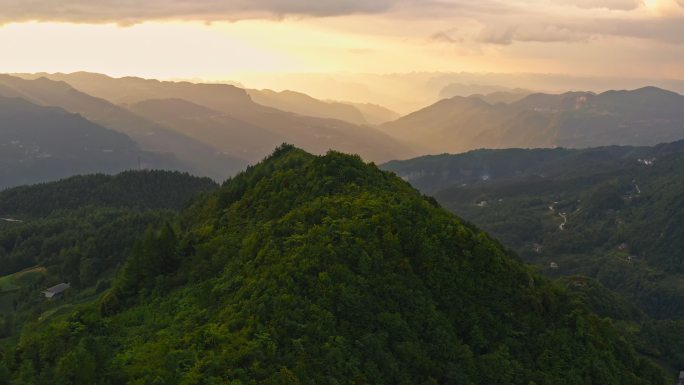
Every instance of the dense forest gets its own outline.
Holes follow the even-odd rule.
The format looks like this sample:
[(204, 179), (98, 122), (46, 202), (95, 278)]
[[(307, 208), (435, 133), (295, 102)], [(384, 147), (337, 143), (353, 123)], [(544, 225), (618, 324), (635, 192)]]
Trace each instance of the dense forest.
[(582, 286), (547, 280), (486, 234), (439, 207), (434, 199), (426, 198), (401, 179), (355, 157), (333, 152), (317, 157), (290, 146), (281, 146), (269, 158), (226, 182), (218, 190), (196, 200), (173, 219), (158, 221), (131, 245), (113, 283), (102, 294), (60, 312), (44, 313), (24, 326), (20, 337), (6, 344), (0, 366), (0, 384), (496, 384), (666, 384), (665, 374), (653, 362), (637, 353), (635, 342), (622, 336), (622, 329), (607, 317), (623, 314), (625, 319), (640, 315), (626, 305), (609, 314), (595, 314)]
[(18, 187), (0, 192), (0, 214), (31, 218), (48, 216), (55, 211), (72, 210), (87, 206), (139, 209), (182, 209), (186, 203), (201, 193), (217, 188), (216, 183), (208, 178), (196, 178), (184, 173), (147, 170), (143, 171), (127, 171), (113, 176), (101, 174), (84, 176), (75, 176), (57, 182)]
[[(536, 265), (551, 278), (578, 275), (592, 277), (637, 307), (644, 317), (611, 317), (630, 321), (629, 333), (643, 337), (641, 351), (665, 361), (676, 371), (684, 366), (684, 339), (679, 331), (684, 329), (684, 253), (684, 219), (681, 214), (684, 188), (684, 155), (681, 142), (653, 147), (613, 147), (582, 150), (521, 150), (479, 151), (466, 154), (429, 157), (387, 165), (435, 196), (438, 201), (455, 213), (478, 225), (518, 253), (525, 261)], [(610, 308), (621, 302), (615, 299), (603, 302), (603, 307)]]
[(614, 146), (579, 149), (556, 148), (550, 149), (529, 149), (513, 148), (500, 150), (482, 149), (459, 154), (430, 155), (402, 161), (392, 161), (382, 165), (382, 169), (394, 172), (425, 193), (433, 194), (449, 188), (458, 187), (486, 187), (494, 182), (514, 181), (523, 182), (528, 180), (553, 179), (567, 179), (600, 174), (632, 168), (668, 156), (684, 153), (684, 140), (650, 147)]
[[(109, 287), (117, 269), (125, 260), (135, 242), (150, 227), (155, 227), (173, 219), (177, 212), (200, 194), (218, 188), (214, 182), (174, 172), (145, 171), (124, 173), (114, 176), (97, 175), (75, 177), (52, 183), (11, 189), (0, 192), (0, 238), (0, 340), (15, 337), (24, 323), (57, 311), (66, 311), (72, 303), (91, 301)], [(40, 294), (41, 290), (60, 282), (71, 283), (73, 295), (65, 303), (44, 301)]]

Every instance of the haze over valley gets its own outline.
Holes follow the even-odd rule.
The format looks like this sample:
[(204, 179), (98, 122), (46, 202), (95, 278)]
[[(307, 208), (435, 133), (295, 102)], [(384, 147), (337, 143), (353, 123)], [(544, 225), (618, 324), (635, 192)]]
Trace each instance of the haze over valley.
[[(28, 74), (0, 76), (0, 95), (6, 98), (1, 102), (10, 110), (12, 101), (20, 100), (40, 106), (55, 107), (80, 116), (83, 120), (124, 135), (137, 146), (139, 153), (128, 151), (123, 164), (116, 166), (110, 161), (88, 163), (91, 171), (112, 172), (135, 168), (162, 168), (185, 171), (222, 181), (262, 159), (281, 143), (292, 143), (314, 153), (323, 153), (330, 149), (358, 153), (366, 160), (381, 163), (397, 159), (406, 159), (422, 154), (456, 153), (481, 148), (584, 148), (609, 145), (652, 145), (684, 139), (684, 97), (674, 92), (654, 87), (646, 87), (635, 90), (549, 94), (513, 89), (471, 86), (472, 91), (491, 92), (446, 98), (404, 116), (378, 105), (324, 101), (293, 91), (252, 90), (225, 84), (160, 81), (133, 77), (113, 78), (105, 75), (81, 72), (70, 74)], [(41, 172), (43, 176), (33, 182), (54, 180), (70, 174)], [(54, 134), (34, 132), (36, 143)], [(76, 167), (71, 174), (82, 173)]]

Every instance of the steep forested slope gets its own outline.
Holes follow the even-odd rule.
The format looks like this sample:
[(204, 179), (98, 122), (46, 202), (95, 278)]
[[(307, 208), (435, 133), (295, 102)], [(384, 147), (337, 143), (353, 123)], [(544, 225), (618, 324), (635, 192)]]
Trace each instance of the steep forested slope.
[(320, 158), (288, 146), (279, 148), (269, 159), (224, 184), (220, 190), (184, 211), (176, 224), (159, 226), (136, 245), (111, 290), (97, 304), (85, 305), (48, 323), (28, 325), (19, 343), (6, 351), (1, 373), (17, 382), (89, 384), (97, 383), (232, 384), (496, 384), (665, 384), (660, 370), (638, 355), (609, 322), (593, 315), (578, 301), (524, 265), (487, 235), (447, 213), (400, 179), (354, 157), (332, 152)]
[[(684, 329), (684, 256), (683, 209), (684, 195), (684, 157), (681, 141), (649, 148), (613, 147), (582, 150), (521, 150), (477, 151), (467, 154), (427, 157), (385, 165), (433, 195), (449, 209), (481, 227), (518, 252), (525, 261), (538, 265), (548, 276), (555, 277), (579, 274), (595, 278), (607, 287), (622, 294), (649, 317), (630, 320), (642, 324), (642, 352), (659, 357), (676, 369), (684, 365), (684, 338), (676, 331)], [(612, 306), (609, 301), (603, 301), (606, 308)], [(643, 320), (650, 317), (658, 321)]]
[[(561, 267), (547, 270), (554, 274), (585, 274), (598, 278), (609, 287), (627, 292), (636, 298), (651, 315), (684, 317), (684, 298), (680, 294), (683, 255), (681, 205), (684, 188), (682, 142), (650, 148), (600, 148), (580, 151), (566, 150), (509, 150), (482, 152), (396, 163), (386, 165), (431, 193), (448, 208), (479, 225), (516, 250), (528, 261), (548, 267), (552, 261)], [(482, 179), (488, 169), (488, 178)]]
[[(48, 317), (53, 311), (66, 311), (72, 303), (90, 300), (107, 288), (116, 268), (126, 257), (135, 242), (149, 226), (157, 226), (172, 219), (176, 212), (201, 193), (211, 191), (217, 187), (211, 180), (192, 177), (186, 174), (158, 171), (128, 172), (115, 176), (96, 175), (75, 177), (52, 183), (14, 188), (0, 193), (0, 284), (0, 346), (3, 338), (16, 336), (25, 321)], [(59, 282), (69, 282), (72, 287), (65, 302), (48, 302), (42, 299), (41, 291)]]

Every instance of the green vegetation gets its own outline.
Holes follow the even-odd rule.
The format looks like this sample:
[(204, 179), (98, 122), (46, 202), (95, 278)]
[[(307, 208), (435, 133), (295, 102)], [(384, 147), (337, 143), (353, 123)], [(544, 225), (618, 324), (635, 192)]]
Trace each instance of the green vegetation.
[(289, 146), (281, 146), (271, 157), (225, 183), (220, 189), (184, 210), (174, 221), (159, 223), (134, 244), (110, 289), (98, 299), (52, 316), (49, 322), (27, 323), (17, 344), (6, 348), (0, 369), (0, 384), (348, 384), (666, 384), (664, 375), (656, 365), (639, 355), (610, 319), (594, 315), (577, 295), (543, 278), (484, 233), (446, 212), (400, 179), (354, 157), (332, 152), (319, 158)]
[(169, 209), (180, 210), (192, 199), (202, 192), (210, 191), (218, 186), (210, 178), (197, 178), (176, 172), (148, 171), (130, 171), (111, 176), (101, 174), (84, 176), (76, 176), (53, 183), (19, 187), (0, 192), (0, 214), (20, 218), (44, 217), (55, 211), (66, 211), (88, 206), (137, 209)]
[(174, 172), (128, 172), (115, 176), (99, 175), (76, 177), (53, 183), (11, 189), (0, 193), (0, 217), (11, 217), (22, 222), (0, 222), (0, 339), (16, 336), (25, 322), (36, 319), (48, 311), (54, 311), (65, 304), (60, 301), (45, 301), (39, 292), (57, 283), (68, 282), (72, 286), (67, 303), (74, 303), (91, 300), (108, 288), (117, 268), (126, 258), (136, 240), (151, 226), (155, 227), (174, 218), (176, 212), (199, 194), (213, 190), (217, 187), (212, 181)]
[[(600, 291), (592, 291), (583, 297), (589, 302), (598, 301), (592, 307), (597, 313), (629, 323), (624, 333), (634, 340), (640, 352), (655, 357), (674, 370), (683, 369), (684, 334), (676, 334), (684, 325), (684, 173), (683, 141), (649, 148), (613, 147), (582, 150), (521, 150), (479, 151), (467, 154), (424, 158), (386, 165), (434, 195), (445, 207), (478, 225), (518, 253), (525, 261), (536, 265), (549, 277), (585, 276), (593, 278), (614, 292), (611, 297)], [(491, 178), (485, 181), (479, 177), (486, 170), (491, 170)], [(634, 316), (634, 307), (642, 314)], [(434, 177), (448, 174), (448, 178)]]

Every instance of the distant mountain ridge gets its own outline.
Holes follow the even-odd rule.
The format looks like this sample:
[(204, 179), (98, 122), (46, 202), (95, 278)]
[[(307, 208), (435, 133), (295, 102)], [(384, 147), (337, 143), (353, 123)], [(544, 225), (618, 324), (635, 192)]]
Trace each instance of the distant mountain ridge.
[[(223, 180), (252, 163), (258, 162), (275, 146), (281, 143), (292, 143), (318, 155), (332, 149), (359, 154), (367, 160), (381, 163), (394, 159), (406, 159), (419, 154), (461, 152), (479, 148), (580, 148), (613, 145), (644, 146), (684, 139), (684, 96), (653, 87), (647, 87), (631, 91), (610, 91), (599, 94), (588, 92), (570, 92), (558, 95), (535, 93), (519, 99), (526, 91), (520, 89), (445, 99), (423, 109), (378, 127), (365, 124), (365, 112), (380, 121), (392, 116), (392, 112), (375, 105), (320, 101), (300, 93), (247, 90), (231, 85), (160, 81), (132, 77), (116, 78), (90, 73), (68, 74), (21, 74), (22, 78), (0, 74), (0, 95), (24, 98), (38, 104), (58, 106), (77, 113), (98, 124), (127, 134), (144, 150), (178, 158), (182, 170)], [(291, 110), (286, 111), (256, 103), (260, 97), (263, 103)], [(352, 124), (343, 119), (361, 123)]]
[(350, 104), (357, 108), (363, 115), (367, 122), (374, 125), (378, 125), (398, 119), (401, 115), (394, 111), (383, 106), (371, 103), (364, 103), (352, 102), (348, 104)]
[(391, 110), (377, 104), (352, 102), (320, 100), (299, 92), (286, 90), (280, 92), (267, 89), (261, 90), (248, 89), (248, 93), (254, 102), (262, 105), (307, 116), (340, 120), (359, 125), (377, 125), (398, 119), (401, 115)]
[(92, 123), (77, 114), (69, 113), (60, 108), (39, 106), (23, 99), (0, 97), (0, 189), (13, 186), (55, 180), (75, 174), (92, 173), (111, 173), (137, 168), (141, 165), (175, 169), (181, 166), (174, 158), (142, 151), (130, 138), (125, 135)]
[(302, 93), (287, 90), (279, 92), (265, 89), (267, 90), (249, 90), (247, 91), (254, 102), (266, 106), (303, 115), (322, 118), (331, 118), (341, 120), (359, 125), (368, 124), (368, 122), (362, 113), (355, 107), (351, 105), (337, 102), (327, 102), (316, 99)]
[[(201, 84), (152, 80), (132, 77), (120, 78), (112, 78), (104, 75), (88, 73), (60, 74), (18, 74), (26, 79), (45, 77), (53, 80), (66, 82), (75, 88), (90, 95), (105, 99), (112, 103), (131, 105), (149, 100), (160, 100), (179, 99), (199, 105), (228, 116), (233, 119), (233, 123), (222, 127), (229, 132), (235, 127), (242, 129), (238, 121), (260, 128), (253, 133), (256, 141), (265, 130), (277, 135), (281, 142), (293, 143), (315, 153), (323, 153), (331, 149), (356, 153), (371, 161), (381, 162), (393, 159), (409, 157), (418, 154), (411, 147), (373, 127), (361, 126), (340, 120), (301, 115), (258, 104), (252, 100), (246, 90), (228, 84)], [(230, 154), (251, 161), (262, 159), (268, 152), (261, 152)], [(181, 128), (176, 126), (176, 130), (192, 136), (192, 127)], [(209, 143), (216, 144), (225, 148), (225, 144), (218, 139)], [(157, 115), (160, 119), (157, 123), (169, 121), (166, 117)]]
[(0, 96), (19, 97), (41, 105), (60, 107), (70, 112), (80, 114), (89, 120), (103, 126), (126, 134), (137, 143), (139, 147), (147, 151), (178, 158), (177, 169), (222, 180), (234, 174), (246, 166), (246, 161), (223, 154), (215, 147), (174, 131), (159, 124), (132, 113), (103, 99), (97, 98), (77, 90), (65, 82), (52, 80), (42, 77), (31, 80), (0, 74)]
[(249, 162), (257, 162), (271, 149), (280, 144), (285, 140), (284, 136), (265, 128), (235, 118), (227, 114), (181, 99), (151, 99), (126, 105), (129, 110), (140, 116), (168, 127), (181, 134), (190, 136), (205, 143), (210, 143), (222, 151), (239, 156)]
[(440, 101), (430, 106), (382, 126), (384, 131), (402, 140), (420, 144), (434, 152), (460, 152), (480, 148), (502, 148), (519, 147), (526, 148), (559, 146), (573, 148), (593, 147), (609, 145), (652, 145), (684, 139), (684, 96), (654, 87), (646, 87), (631, 91), (610, 91), (599, 94), (588, 92), (570, 92), (558, 95), (536, 93), (511, 103), (490, 104), (479, 98), (454, 97)]
[(493, 104), (500, 102), (509, 103), (520, 99), (535, 92), (519, 88), (510, 88), (501, 86), (489, 85), (452, 83), (440, 89), (439, 96), (440, 99), (446, 99), (458, 96), (466, 97), (475, 96), (479, 97)]
[(649, 163), (670, 155), (684, 153), (684, 140), (650, 147), (612, 146), (583, 149), (567, 149), (563, 148), (545, 149), (527, 149), (475, 150), (460, 154), (429, 155), (403, 161), (392, 161), (382, 165), (382, 168), (394, 172), (424, 192), (432, 193), (451, 186), (485, 184), (494, 182), (525, 178), (561, 178), (576, 177), (593, 174), (598, 170), (604, 172), (617, 170), (639, 164)]

